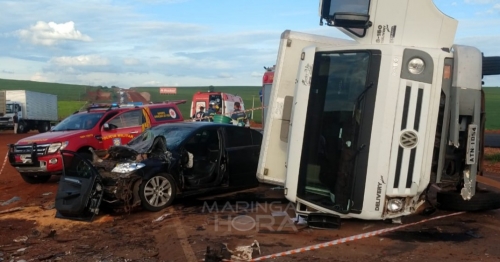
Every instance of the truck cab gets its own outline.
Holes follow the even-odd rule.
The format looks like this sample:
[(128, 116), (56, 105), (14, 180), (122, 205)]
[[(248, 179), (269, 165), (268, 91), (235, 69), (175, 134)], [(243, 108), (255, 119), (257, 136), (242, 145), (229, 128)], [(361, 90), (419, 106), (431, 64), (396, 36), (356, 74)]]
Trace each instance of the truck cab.
[[(285, 197), (297, 205), (297, 212), (304, 215), (331, 214), (342, 218), (379, 219), (393, 219), (414, 213), (425, 202), (427, 190), (432, 183), (443, 189), (450, 189), (468, 205), (476, 193), (476, 177), (480, 172), (481, 144), (484, 125), (482, 78), (485, 73), (482, 53), (475, 47), (457, 45), (453, 43), (458, 22), (437, 9), (432, 0), (378, 0), (322, 0), (320, 6), (321, 19), (328, 25), (337, 27), (353, 40), (347, 40), (300, 33), (287, 30), (282, 35), (271, 94), (270, 111), (267, 118), (257, 175), (259, 181), (284, 186)], [(446, 171), (448, 167), (454, 167), (450, 173)]]
[(52, 174), (60, 174), (63, 168), (59, 151), (64, 149), (80, 153), (83, 157), (90, 159), (92, 155), (89, 149), (104, 153), (111, 146), (125, 144), (148, 128), (162, 124), (184, 121), (180, 111), (175, 103), (159, 104), (128, 107), (120, 107), (115, 105), (90, 107), (82, 112), (76, 112), (59, 123), (49, 132), (28, 137), (20, 140), (15, 144), (10, 145), (8, 156), (10, 164), (15, 167), (25, 181), (29, 183), (40, 183), (48, 181)]

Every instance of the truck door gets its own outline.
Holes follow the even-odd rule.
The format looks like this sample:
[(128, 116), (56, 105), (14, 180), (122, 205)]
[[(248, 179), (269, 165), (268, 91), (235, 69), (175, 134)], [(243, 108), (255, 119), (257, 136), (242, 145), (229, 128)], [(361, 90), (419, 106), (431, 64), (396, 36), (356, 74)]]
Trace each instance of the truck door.
[(119, 114), (112, 118), (104, 124), (101, 130), (104, 148), (107, 149), (114, 145), (123, 145), (127, 144), (130, 140), (137, 136), (145, 130), (151, 126), (150, 118), (144, 108), (139, 108), (128, 111), (123, 112)]

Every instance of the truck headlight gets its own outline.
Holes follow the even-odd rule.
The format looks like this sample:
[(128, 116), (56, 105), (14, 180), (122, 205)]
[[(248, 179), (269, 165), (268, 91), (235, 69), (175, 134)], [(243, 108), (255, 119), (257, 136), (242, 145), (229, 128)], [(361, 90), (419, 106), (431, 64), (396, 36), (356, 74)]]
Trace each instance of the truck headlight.
[(411, 74), (415, 74), (416, 75), (420, 74), (424, 71), (425, 67), (425, 65), (424, 61), (420, 58), (414, 58), (410, 60), (408, 65), (408, 69)]
[(69, 141), (65, 141), (61, 143), (52, 143), (49, 147), (47, 153), (54, 153), (58, 151), (58, 150), (62, 150), (67, 147), (67, 146), (69, 143)]
[(119, 163), (121, 164), (117, 164), (112, 170), (112, 172), (119, 173), (129, 173), (140, 169), (144, 167), (146, 165), (142, 163)]
[(398, 198), (393, 198), (388, 201), (387, 206), (388, 211), (393, 212), (398, 212), (402, 210), (403, 206), (404, 205), (402, 200)]

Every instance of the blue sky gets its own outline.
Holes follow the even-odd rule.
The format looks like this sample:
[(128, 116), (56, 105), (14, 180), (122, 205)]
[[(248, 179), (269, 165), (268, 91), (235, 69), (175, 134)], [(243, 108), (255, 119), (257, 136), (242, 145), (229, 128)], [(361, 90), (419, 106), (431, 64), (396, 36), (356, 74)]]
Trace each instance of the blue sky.
[[(319, 25), (318, 0), (218, 0), (214, 1), (202, 0), (64, 0), (10, 1), (0, 0), (0, 78), (91, 85), (121, 86), (125, 88), (133, 86), (183, 86), (260, 85), (264, 67), (275, 64), (281, 32), (287, 29), (309, 33), (346, 38), (341, 32), (334, 28)], [(459, 21), (455, 43), (476, 46), (488, 56), (500, 56), (500, 0), (435, 0), (436, 5), (445, 13)], [(486, 86), (500, 86), (500, 76), (484, 78)]]

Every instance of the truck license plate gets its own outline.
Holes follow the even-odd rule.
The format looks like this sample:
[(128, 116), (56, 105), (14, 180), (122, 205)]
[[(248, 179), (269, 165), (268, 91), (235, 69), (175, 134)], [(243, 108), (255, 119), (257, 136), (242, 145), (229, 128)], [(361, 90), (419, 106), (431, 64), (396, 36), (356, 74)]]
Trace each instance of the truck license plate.
[(477, 125), (472, 125), (471, 123), (468, 128), (468, 138), (466, 156), (466, 164), (471, 165), (475, 164), (476, 163), (476, 159), (478, 155), (477, 149), (478, 137), (478, 129)]

